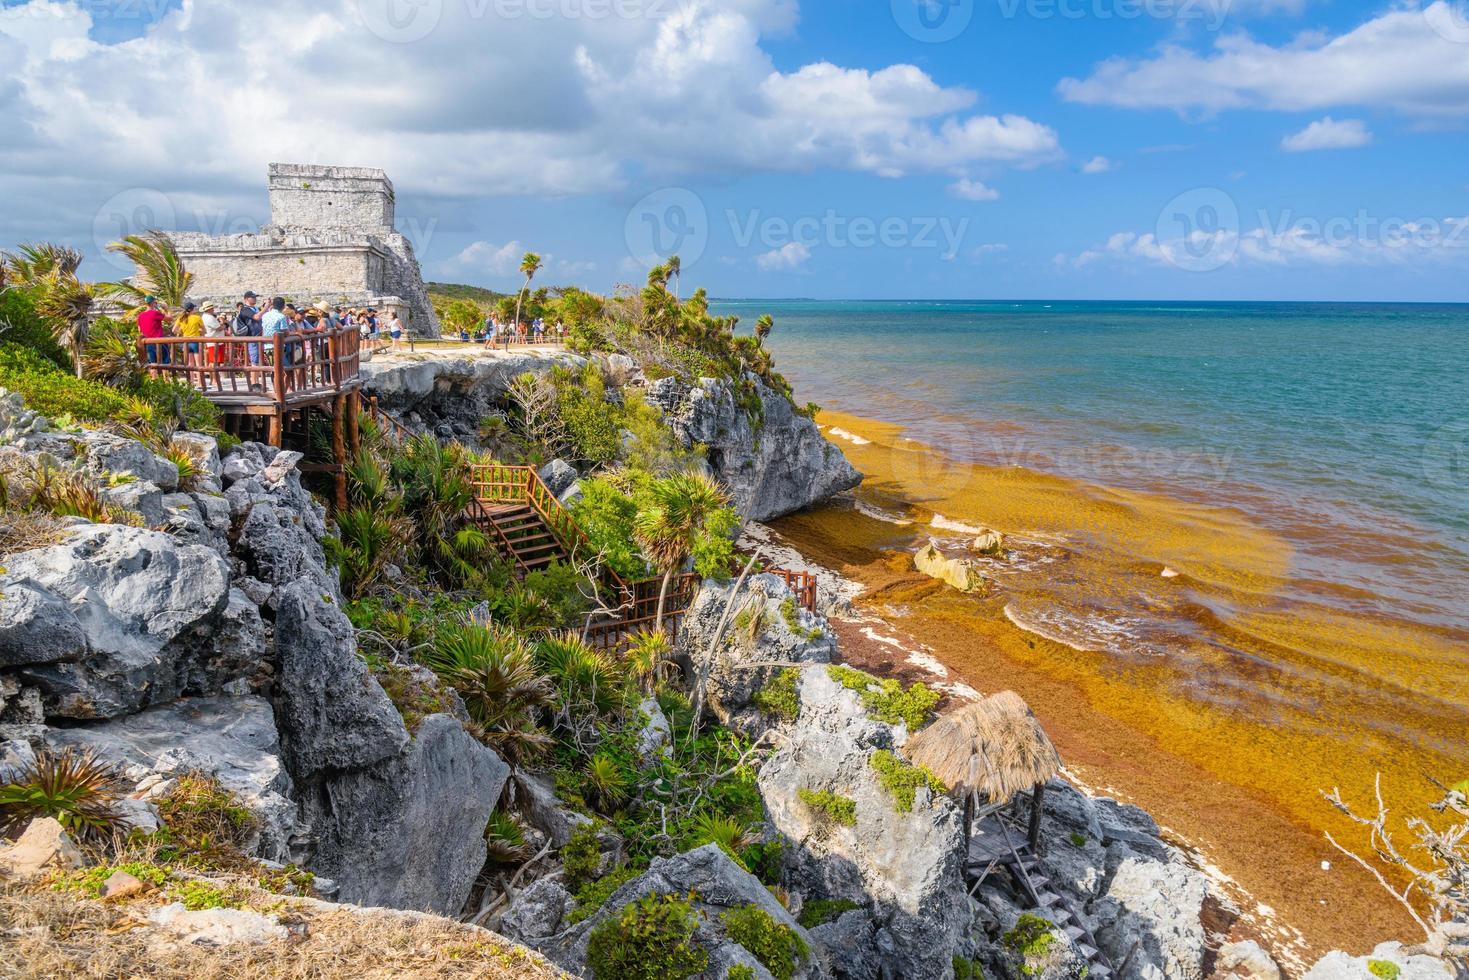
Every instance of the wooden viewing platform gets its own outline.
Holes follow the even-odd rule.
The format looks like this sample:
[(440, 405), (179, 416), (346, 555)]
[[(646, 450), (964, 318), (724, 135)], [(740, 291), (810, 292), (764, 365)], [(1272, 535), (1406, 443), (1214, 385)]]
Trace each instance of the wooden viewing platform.
[(304, 450), (309, 448), (313, 413), (330, 421), (333, 461), (302, 463), (301, 471), (332, 473), (336, 483), (336, 505), (346, 507), (345, 461), (360, 445), (359, 417), (362, 406), (360, 364), (363, 338), (355, 326), (334, 330), (279, 333), (269, 337), (175, 337), (138, 340), (139, 358), (149, 376), (180, 382), (202, 393), (224, 412), (225, 431), (240, 438), (255, 439), (283, 449), (289, 440)]

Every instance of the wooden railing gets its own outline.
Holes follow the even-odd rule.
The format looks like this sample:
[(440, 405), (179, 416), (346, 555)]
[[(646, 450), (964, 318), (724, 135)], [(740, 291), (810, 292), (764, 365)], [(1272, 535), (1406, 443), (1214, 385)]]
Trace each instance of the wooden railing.
[[(582, 528), (542, 480), (534, 467), (497, 464), (472, 466), (471, 479), (479, 503), (529, 505), (546, 524), (568, 555), (595, 558), (597, 554)], [(603, 561), (598, 572), (602, 585), (617, 604), (615, 617), (591, 625), (587, 640), (600, 649), (616, 649), (640, 629), (651, 627), (656, 622), (662, 576), (628, 582)], [(681, 617), (691, 606), (702, 579), (697, 573), (678, 574), (670, 583), (664, 611), (664, 626), (672, 635)], [(814, 613), (817, 608), (817, 585), (815, 577), (808, 572), (766, 568), (765, 572), (779, 576), (792, 590), (799, 605)]]
[(262, 397), (282, 406), (334, 394), (358, 386), (362, 336), (354, 327), (337, 330), (278, 333), (269, 337), (197, 337), (141, 338), (138, 343), (140, 359), (149, 375), (182, 382), (211, 397)]
[(765, 573), (780, 577), (793, 592), (798, 605), (813, 613), (817, 612), (817, 580), (811, 573), (777, 568), (765, 568)]
[(404, 445), (414, 437), (414, 433), (406, 426), (379, 405), (377, 396), (373, 395), (366, 398), (366, 406), (369, 415), (377, 425), (383, 436), (390, 441), (399, 445)]

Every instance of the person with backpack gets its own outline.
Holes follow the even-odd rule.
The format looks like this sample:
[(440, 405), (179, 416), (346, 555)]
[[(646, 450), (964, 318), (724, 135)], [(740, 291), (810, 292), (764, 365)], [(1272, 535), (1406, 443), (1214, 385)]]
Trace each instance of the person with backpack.
[[(258, 297), (252, 290), (244, 293), (243, 302), (239, 307), (232, 329), (233, 335), (237, 337), (262, 336), (261, 320), (262, 314), (256, 305)], [(261, 361), (260, 344), (249, 344), (246, 349), (250, 365), (259, 365)]]

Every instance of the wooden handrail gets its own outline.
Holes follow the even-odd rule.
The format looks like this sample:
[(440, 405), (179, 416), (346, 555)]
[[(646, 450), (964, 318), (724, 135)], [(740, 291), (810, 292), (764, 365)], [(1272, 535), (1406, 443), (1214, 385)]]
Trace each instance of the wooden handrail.
[(222, 336), (139, 338), (137, 348), (144, 369), (150, 376), (178, 380), (212, 397), (255, 395), (269, 398), (281, 409), (296, 396), (325, 396), (339, 393), (359, 382), (361, 339), (356, 328), (344, 328), (334, 331), (290, 331), (269, 336)]

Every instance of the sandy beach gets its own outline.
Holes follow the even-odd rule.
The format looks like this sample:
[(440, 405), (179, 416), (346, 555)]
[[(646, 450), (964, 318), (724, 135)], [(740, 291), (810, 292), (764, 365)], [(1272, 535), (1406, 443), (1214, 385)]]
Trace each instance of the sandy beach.
[[(933, 681), (936, 660), (946, 685), (1021, 692), (1052, 734), (1078, 784), (1144, 807), (1224, 885), (1240, 913), (1237, 924), (1216, 934), (1259, 936), (1287, 963), (1300, 964), (1329, 947), (1363, 951), (1388, 938), (1412, 937), (1414, 928), (1368, 876), (1325, 840), (1327, 831), (1354, 845), (1360, 840), (1319, 795), (1339, 785), (1348, 797), (1364, 798), (1380, 770), (1386, 794), (1404, 809), (1432, 796), (1419, 772), (1455, 775), (1462, 762), (1462, 702), (1424, 699), (1411, 719), (1383, 693), (1437, 670), (1448, 693), (1462, 688), (1464, 665), (1453, 658), (1457, 637), (1408, 636), (1399, 624), (1361, 622), (1332, 634), (1299, 610), (1275, 611), (1279, 630), (1307, 635), (1300, 647), (1259, 648), (1246, 658), (1247, 633), (1238, 630), (1228, 651), (1194, 636), (1160, 637), (1127, 657), (1064, 641), (1016, 609), (1041, 609), (1054, 598), (1033, 585), (1041, 577), (1075, 588), (1168, 595), (1168, 589), (1231, 588), (1240, 620), (1260, 622), (1273, 616), (1264, 603), (1252, 611), (1240, 597), (1269, 594), (1270, 577), (1284, 575), (1289, 558), (1240, 514), (1078, 485), (1044, 474), (961, 465), (905, 438), (898, 427), (829, 412), (820, 421), (868, 480), (852, 499), (774, 522), (776, 538), (853, 584), (852, 620), (841, 625), (848, 655), (874, 668)], [(910, 554), (932, 537), (951, 549), (979, 525), (1007, 533), (1007, 557), (985, 565), (992, 586), (984, 596), (963, 595), (914, 571)], [(1133, 555), (1127, 563), (1097, 544), (1112, 534), (1127, 537)], [(1377, 646), (1389, 636), (1405, 646), (1394, 652)]]

